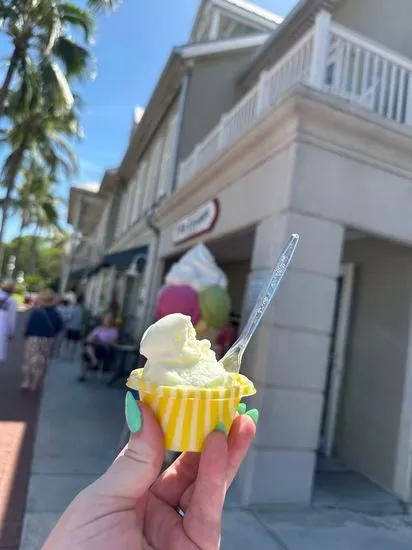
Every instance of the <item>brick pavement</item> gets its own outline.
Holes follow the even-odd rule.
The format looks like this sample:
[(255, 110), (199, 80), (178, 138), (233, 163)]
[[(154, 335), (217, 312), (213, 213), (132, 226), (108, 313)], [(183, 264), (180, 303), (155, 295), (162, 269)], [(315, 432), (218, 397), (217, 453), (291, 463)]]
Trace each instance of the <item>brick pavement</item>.
[(10, 344), (9, 357), (6, 363), (0, 366), (0, 549), (17, 550), (19, 546), (25, 507), (38, 410), (41, 395), (24, 395), (19, 391), (20, 377), (20, 368), (23, 352), (23, 330), (25, 313), (18, 313), (18, 319), (16, 337)]

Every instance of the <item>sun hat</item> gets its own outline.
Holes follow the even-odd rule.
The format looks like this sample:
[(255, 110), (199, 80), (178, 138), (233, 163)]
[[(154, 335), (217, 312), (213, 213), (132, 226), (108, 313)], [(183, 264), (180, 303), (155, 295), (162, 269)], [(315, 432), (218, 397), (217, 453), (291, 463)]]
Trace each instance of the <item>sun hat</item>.
[(14, 281), (10, 278), (9, 278), (2, 280), (1, 287), (3, 291), (11, 293), (14, 291), (15, 285)]
[(42, 291), (41, 291), (39, 295), (39, 299), (38, 300), (40, 305), (45, 307), (53, 305), (56, 303), (56, 296), (54, 292), (50, 289), (46, 289)]

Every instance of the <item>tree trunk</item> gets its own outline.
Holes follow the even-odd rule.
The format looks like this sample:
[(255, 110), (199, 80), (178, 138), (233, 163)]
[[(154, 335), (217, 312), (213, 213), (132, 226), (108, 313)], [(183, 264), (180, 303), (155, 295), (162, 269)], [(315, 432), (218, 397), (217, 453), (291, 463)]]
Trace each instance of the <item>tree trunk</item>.
[(0, 118), (4, 112), (6, 99), (9, 91), (12, 80), (16, 70), (19, 59), (21, 55), (21, 52), (19, 48), (15, 46), (13, 53), (10, 59), (9, 65), (0, 91)]
[(21, 270), (20, 260), (19, 262), (20, 254), (22, 249), (23, 241), (22, 241), (24, 229), (25, 229), (26, 225), (23, 218), (22, 219), (20, 226), (19, 231), (17, 238), (17, 245), (16, 245), (14, 253), (16, 258), (16, 266), (18, 270)]
[(0, 273), (3, 273), (4, 251), (4, 234), (10, 208), (12, 193), (15, 187), (16, 178), (21, 166), (21, 165), (29, 136), (28, 130), (20, 145), (13, 154), (13, 157), (10, 163), (5, 180), (6, 193), (2, 207), (2, 214), (0, 228)]
[(6, 197), (5, 195), (4, 202), (2, 208), (2, 214), (0, 228), (0, 274), (3, 274), (4, 250), (4, 245), (3, 241), (6, 224), (7, 223), (10, 204), (10, 201), (12, 189), (7, 187)]

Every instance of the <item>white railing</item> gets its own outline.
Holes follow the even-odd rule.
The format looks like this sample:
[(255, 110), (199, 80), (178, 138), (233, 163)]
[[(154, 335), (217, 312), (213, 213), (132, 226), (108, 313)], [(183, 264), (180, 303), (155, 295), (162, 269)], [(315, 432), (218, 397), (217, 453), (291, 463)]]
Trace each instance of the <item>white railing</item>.
[(309, 74), (312, 46), (312, 41), (314, 32), (312, 28), (271, 70), (262, 72), (259, 83), (249, 91), (229, 113), (223, 115), (218, 125), (208, 134), (204, 140), (197, 145), (191, 155), (180, 164), (178, 178), (178, 187), (184, 185), (198, 170), (204, 166), (220, 151), (229, 147), (260, 119), (268, 109), (272, 107), (284, 93), (297, 83), (308, 79)]
[(339, 25), (331, 23), (329, 58), (326, 69), (326, 80), (325, 89), (344, 98), (349, 101), (360, 105), (377, 113), (381, 116), (399, 123), (409, 122), (410, 85), (412, 72), (412, 61), (388, 50), (378, 44)]
[(315, 24), (276, 64), (271, 70), (261, 72), (258, 84), (249, 91), (231, 111), (223, 115), (218, 125), (195, 148), (191, 155), (180, 164), (178, 176), (178, 188), (188, 181), (219, 152), (228, 148), (261, 119), (264, 114), (278, 102), (280, 98), (298, 83), (302, 82), (335, 95), (349, 102), (378, 113), (381, 116), (402, 123), (412, 124), (412, 61), (397, 54), (362, 36), (331, 21), (331, 15), (322, 11), (318, 16)]

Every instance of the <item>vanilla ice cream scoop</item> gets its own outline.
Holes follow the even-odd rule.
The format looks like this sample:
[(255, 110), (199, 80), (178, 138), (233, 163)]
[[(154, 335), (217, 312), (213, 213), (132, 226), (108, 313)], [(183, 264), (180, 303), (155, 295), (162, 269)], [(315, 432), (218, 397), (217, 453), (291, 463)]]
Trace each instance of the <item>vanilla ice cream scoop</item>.
[(197, 340), (196, 333), (189, 316), (178, 314), (171, 314), (163, 318), (148, 328), (144, 334), (141, 342), (140, 351), (147, 359), (142, 378), (160, 385), (172, 386), (227, 387), (233, 384), (232, 378), (217, 360), (208, 340)]

